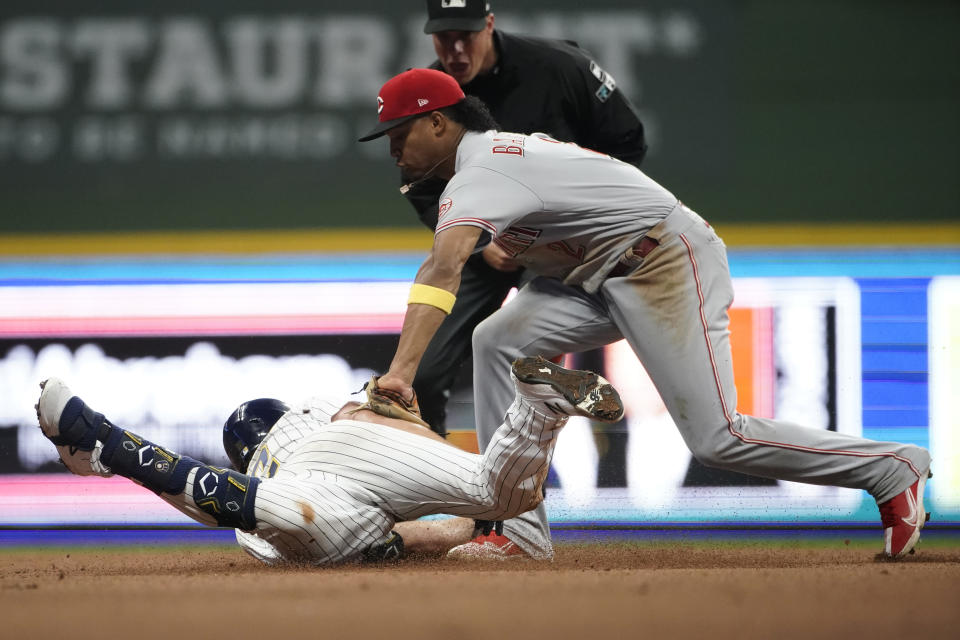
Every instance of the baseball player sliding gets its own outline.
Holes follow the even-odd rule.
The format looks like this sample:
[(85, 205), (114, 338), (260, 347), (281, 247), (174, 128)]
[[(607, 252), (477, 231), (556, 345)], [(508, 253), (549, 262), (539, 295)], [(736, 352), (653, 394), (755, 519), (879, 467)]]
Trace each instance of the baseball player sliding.
[[(724, 244), (707, 222), (633, 165), (541, 134), (525, 135), (497, 132), (481, 101), (464, 95), (455, 81), (437, 70), (412, 69), (389, 80), (378, 95), (379, 122), (363, 140), (386, 134), (398, 166), (420, 180), (432, 174), (450, 180), (442, 195), (433, 249), (416, 276), (395, 358), (379, 385), (409, 399), (420, 356), (457, 296), (460, 270), (484, 231), (512, 257), (540, 275), (519, 292), (517, 298), (480, 324), (473, 335), (474, 387), (478, 439), (482, 449), (499, 446), (499, 417), (513, 396), (505, 365), (516, 357), (538, 353), (546, 357), (598, 347), (625, 337), (649, 374), (691, 452), (705, 465), (766, 477), (867, 490), (878, 502), (884, 531), (884, 553), (899, 558), (913, 550), (926, 519), (922, 499), (931, 459), (928, 451), (917, 446), (875, 441), (738, 413), (726, 314), (734, 296)], [(534, 557), (547, 558), (553, 555), (543, 506), (506, 523), (503, 537), (477, 536), (472, 552), (497, 557), (520, 550)]]
[(251, 555), (268, 564), (283, 562), (323, 564), (393, 557), (403, 552), (403, 540), (393, 531), (394, 523), (439, 513), (494, 520), (515, 516), (540, 504), (551, 449), (568, 416), (576, 414), (607, 421), (619, 420), (623, 410), (618, 394), (603, 378), (586, 371), (567, 370), (537, 358), (520, 358), (508, 370), (516, 388), (514, 401), (506, 412), (494, 445), (478, 456), (453, 447), (414, 420), (392, 419), (374, 411), (405, 416), (403, 407), (390, 407), (390, 399), (371, 390), (369, 403), (339, 407), (319, 403), (293, 411), (278, 400), (261, 399), (245, 403), (226, 421), (223, 444), (237, 470), (221, 469), (169, 451), (119, 427), (91, 409), (58, 378), (46, 379), (36, 408), (42, 432), (56, 445), (67, 468), (77, 475), (121, 475), (157, 493), (164, 500), (201, 524), (237, 528), (237, 542)]

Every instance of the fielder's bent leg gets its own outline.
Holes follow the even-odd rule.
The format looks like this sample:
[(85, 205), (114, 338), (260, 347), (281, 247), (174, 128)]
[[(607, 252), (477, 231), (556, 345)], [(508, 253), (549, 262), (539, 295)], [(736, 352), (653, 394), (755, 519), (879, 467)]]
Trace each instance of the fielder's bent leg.
[[(734, 297), (724, 244), (700, 217), (682, 207), (660, 223), (659, 248), (630, 276), (606, 280), (601, 290), (614, 321), (618, 324), (652, 380), (692, 454), (705, 465), (769, 478), (867, 490), (881, 506), (900, 496), (903, 507), (892, 511), (905, 514), (910, 525), (892, 530), (888, 554), (896, 557), (910, 551), (925, 518), (915, 517), (923, 503), (916, 494), (922, 490), (930, 467), (930, 452), (914, 445), (875, 441), (827, 430), (809, 428), (778, 420), (754, 417), (738, 413), (730, 344), (728, 310)], [(884, 530), (892, 529), (897, 518), (883, 515)]]

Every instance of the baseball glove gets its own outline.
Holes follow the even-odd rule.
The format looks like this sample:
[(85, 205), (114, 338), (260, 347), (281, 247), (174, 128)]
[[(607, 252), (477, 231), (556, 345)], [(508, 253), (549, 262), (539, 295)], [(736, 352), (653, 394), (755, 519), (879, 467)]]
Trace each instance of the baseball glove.
[(348, 413), (351, 414), (364, 409), (372, 411), (380, 415), (416, 423), (429, 429), (430, 425), (422, 419), (416, 396), (409, 402), (404, 399), (401, 394), (393, 390), (383, 388), (378, 385), (378, 376), (373, 376), (370, 381), (366, 383), (361, 391), (366, 391), (367, 401)]
[(403, 538), (396, 531), (391, 531), (389, 537), (381, 543), (372, 545), (362, 552), (361, 562), (366, 563), (381, 563), (397, 561), (404, 558), (405, 554)]

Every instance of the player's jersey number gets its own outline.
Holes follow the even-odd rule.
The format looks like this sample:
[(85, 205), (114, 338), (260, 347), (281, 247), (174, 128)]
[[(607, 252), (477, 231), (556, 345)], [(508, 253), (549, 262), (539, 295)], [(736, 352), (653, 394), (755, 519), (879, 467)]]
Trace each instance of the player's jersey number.
[(251, 464), (248, 469), (248, 475), (263, 478), (270, 478), (275, 475), (279, 467), (279, 462), (270, 452), (268, 447), (263, 446), (260, 450), (255, 459), (251, 460)]

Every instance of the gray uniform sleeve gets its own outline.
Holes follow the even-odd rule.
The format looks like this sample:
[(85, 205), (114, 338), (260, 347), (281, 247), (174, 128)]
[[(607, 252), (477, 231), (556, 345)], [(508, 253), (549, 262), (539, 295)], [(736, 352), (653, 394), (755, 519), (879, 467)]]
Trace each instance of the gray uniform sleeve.
[(450, 182), (441, 197), (439, 221), (436, 230), (437, 234), (454, 226), (466, 225), (479, 227), (494, 236), (499, 235), (516, 220), (526, 215), (543, 210), (543, 203), (537, 195), (526, 186), (503, 173), (486, 167), (474, 166), (458, 172)]

